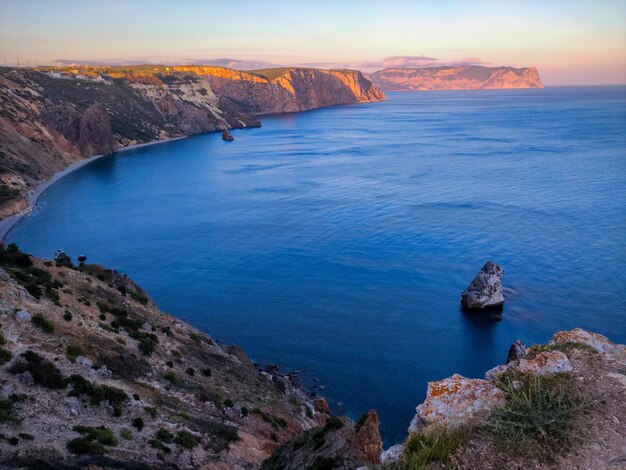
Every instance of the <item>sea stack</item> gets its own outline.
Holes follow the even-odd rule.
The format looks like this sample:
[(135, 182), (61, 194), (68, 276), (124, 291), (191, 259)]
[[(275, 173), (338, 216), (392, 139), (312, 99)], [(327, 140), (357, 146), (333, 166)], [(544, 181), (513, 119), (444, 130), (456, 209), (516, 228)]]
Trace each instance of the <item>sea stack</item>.
[(222, 139), (225, 141), (233, 141), (234, 139), (234, 138), (231, 133), (227, 130), (224, 130), (222, 134)]
[(466, 309), (473, 310), (482, 310), (501, 309), (504, 302), (501, 281), (504, 276), (504, 270), (500, 265), (492, 261), (488, 261), (474, 279), (465, 291), (463, 291), (461, 302)]

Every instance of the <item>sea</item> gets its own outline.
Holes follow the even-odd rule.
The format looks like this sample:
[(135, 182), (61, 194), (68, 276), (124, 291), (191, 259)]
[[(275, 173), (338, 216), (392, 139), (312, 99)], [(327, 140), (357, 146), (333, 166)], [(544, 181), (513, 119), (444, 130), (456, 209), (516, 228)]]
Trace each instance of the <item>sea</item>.
[[(99, 159), (61, 179), (43, 194), (36, 209), (12, 230), (7, 239), (34, 255), (52, 259), (57, 248), (118, 270), (142, 285), (163, 310), (195, 326), (224, 343), (240, 345), (259, 364), (278, 364), (283, 372), (298, 371), (303, 387), (329, 399), (333, 411), (356, 418), (373, 407), (379, 412), (385, 445), (402, 441), (417, 406), (425, 398), (427, 383), (456, 373), (475, 378), (505, 360), (510, 344), (520, 338), (528, 345), (549, 341), (555, 331), (579, 327), (599, 332), (614, 341), (626, 342), (626, 86), (596, 86), (514, 90), (411, 92), (387, 93), (386, 101), (262, 117), (263, 128), (233, 131), (234, 142), (223, 142), (218, 134), (207, 134), (118, 153)], [(506, 302), (501, 315), (464, 313), (460, 305), (460, 294), (489, 259), (503, 265)]]

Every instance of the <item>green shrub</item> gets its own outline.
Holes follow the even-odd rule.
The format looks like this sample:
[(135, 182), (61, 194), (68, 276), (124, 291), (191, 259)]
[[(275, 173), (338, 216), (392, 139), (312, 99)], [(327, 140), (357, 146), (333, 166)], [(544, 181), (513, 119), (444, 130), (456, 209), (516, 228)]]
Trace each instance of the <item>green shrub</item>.
[(0, 365), (6, 364), (10, 361), (12, 357), (12, 353), (4, 348), (0, 347)]
[(447, 466), (449, 462), (450, 457), (467, 438), (469, 431), (465, 428), (458, 428), (450, 430), (435, 429), (427, 433), (411, 434), (404, 445), (404, 449), (401, 461), (402, 468), (411, 469), (424, 469), (434, 462), (438, 462)]
[(72, 313), (71, 312), (66, 310), (63, 316), (63, 319), (66, 321), (71, 321), (73, 317)]
[(172, 443), (174, 439), (174, 435), (166, 429), (165, 428), (161, 428), (156, 432), (155, 436), (157, 439), (165, 443)]
[(180, 351), (176, 350), (172, 350), (171, 353), (176, 359), (181, 359), (182, 355), (181, 355)]
[(52, 363), (32, 351), (28, 350), (20, 355), (24, 359), (18, 361), (12, 365), (8, 372), (15, 374), (19, 374), (28, 371), (31, 375), (35, 383), (42, 386), (53, 389), (61, 389), (66, 387), (66, 383), (64, 378), (59, 369)]
[(164, 378), (173, 384), (176, 384), (178, 381), (178, 377), (175, 372), (169, 371), (163, 374), (163, 378)]
[(15, 408), (15, 404), (14, 400), (8, 399), (0, 399), (0, 423), (8, 423), (16, 421)]
[(546, 351), (559, 351), (567, 355), (568, 355), (574, 350), (583, 351), (596, 357), (599, 353), (592, 347), (588, 345), (574, 342), (565, 342), (561, 343), (542, 345), (534, 345), (529, 348), (525, 356), (529, 359), (533, 359), (540, 353)]
[(152, 439), (148, 441), (148, 442), (150, 446), (166, 453), (170, 453), (171, 449), (163, 444), (162, 442), (156, 439)]
[(529, 452), (538, 456), (547, 456), (560, 449), (568, 448), (575, 442), (574, 425), (583, 413), (591, 407), (591, 402), (582, 397), (573, 378), (566, 374), (555, 374), (550, 376), (533, 376), (521, 375), (517, 377), (505, 376), (501, 384), (506, 394), (506, 405), (496, 412), (487, 429), (488, 434), (492, 436), (498, 445), (521, 454)]
[(19, 439), (16, 437), (11, 437), (7, 439), (7, 441), (8, 443), (13, 446), (17, 446), (19, 443)]
[[(252, 413), (257, 415), (261, 417), (264, 421), (271, 424), (275, 428), (281, 427), (282, 428), (286, 428), (287, 424), (286, 420), (280, 417), (272, 415), (263, 411), (259, 408), (254, 408)], [(340, 424), (343, 426), (343, 423)]]
[(103, 313), (102, 313), (99, 315), (99, 319), (102, 321), (106, 321), (106, 315)]
[(131, 423), (137, 430), (141, 431), (144, 427), (144, 422), (142, 418), (141, 417), (137, 417), (133, 419)]
[(99, 427), (81, 426), (74, 426), (74, 430), (82, 435), (89, 441), (94, 441), (99, 443), (99, 444), (111, 446), (116, 446), (118, 442), (112, 431), (103, 426)]
[(196, 437), (188, 431), (182, 430), (184, 431), (179, 431), (176, 435), (174, 439), (174, 443), (182, 447), (187, 449), (191, 449), (197, 446), (198, 444)]
[(228, 408), (232, 408), (234, 406), (234, 402), (230, 399), (228, 398), (223, 401), (224, 406)]
[(339, 417), (335, 416), (329, 416), (326, 423), (324, 427), (325, 431), (337, 430), (342, 428), (346, 425), (345, 424)]
[(173, 368), (174, 365), (172, 361), (166, 361), (166, 363), (165, 363), (169, 368)]
[(46, 319), (43, 315), (39, 314), (35, 314), (32, 318), (32, 323), (43, 331), (47, 333), (52, 333), (54, 330), (54, 326), (52, 322)]
[(75, 362), (76, 358), (79, 356), (84, 355), (84, 351), (83, 350), (80, 346), (69, 344), (66, 348), (66, 354), (68, 358), (72, 363)]
[(97, 442), (93, 442), (83, 437), (79, 437), (81, 438), (76, 438), (69, 441), (66, 446), (68, 450), (72, 453), (79, 455), (102, 455), (107, 452), (104, 446)]
[(130, 295), (132, 299), (144, 305), (148, 304), (148, 297), (137, 291), (130, 291)]
[(205, 368), (202, 370), (202, 374), (206, 377), (210, 377), (212, 374), (212, 372), (210, 368)]
[(107, 401), (113, 408), (114, 412), (114, 416), (121, 416), (121, 406), (128, 400), (127, 394), (122, 390), (112, 386), (94, 384), (77, 374), (72, 374), (68, 380), (73, 388), (68, 394), (70, 396), (80, 396), (82, 393), (90, 398), (90, 403), (95, 406), (99, 405), (103, 401)]
[(126, 440), (132, 440), (133, 436), (132, 437), (132, 433), (129, 429), (123, 428), (120, 432), (120, 437)]
[(188, 367), (185, 372), (189, 375), (192, 376), (196, 375), (195, 374), (195, 369), (191, 367)]
[(157, 414), (157, 410), (156, 407), (144, 407), (144, 409), (152, 418), (156, 418)]

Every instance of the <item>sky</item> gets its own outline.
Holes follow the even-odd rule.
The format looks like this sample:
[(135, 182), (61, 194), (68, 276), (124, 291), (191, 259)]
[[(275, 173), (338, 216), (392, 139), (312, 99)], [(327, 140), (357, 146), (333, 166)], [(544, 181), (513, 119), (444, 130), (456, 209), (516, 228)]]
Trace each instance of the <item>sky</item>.
[(545, 85), (626, 83), (626, 0), (491, 0), (387, 1), (314, 0), (268, 1), (224, 0), (220, 1), (178, 0), (0, 0), (0, 54), (6, 63), (54, 64), (59, 63), (210, 63), (244, 69), (281, 65), (302, 65), (328, 67), (349, 67), (369, 71), (389, 66), (420, 66), (473, 63), (494, 66), (537, 67)]

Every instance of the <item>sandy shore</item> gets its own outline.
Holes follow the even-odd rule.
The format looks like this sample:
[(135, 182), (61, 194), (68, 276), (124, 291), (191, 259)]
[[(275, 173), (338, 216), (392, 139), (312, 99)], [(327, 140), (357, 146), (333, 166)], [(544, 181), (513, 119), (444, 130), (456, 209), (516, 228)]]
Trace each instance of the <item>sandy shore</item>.
[[(33, 210), (42, 194), (50, 187), (65, 176), (90, 163), (107, 155), (95, 155), (76, 162), (69, 166), (65, 169), (54, 174), (50, 179), (43, 181), (34, 189), (29, 192), (26, 198), (29, 207), (24, 211), (6, 218), (0, 221), (0, 242), (4, 243), (5, 239), (12, 229), (19, 221)], [(161, 140), (144, 143), (131, 145), (115, 151), (114, 153), (126, 151), (138, 148), (182, 139), (187, 137), (185, 136)]]

